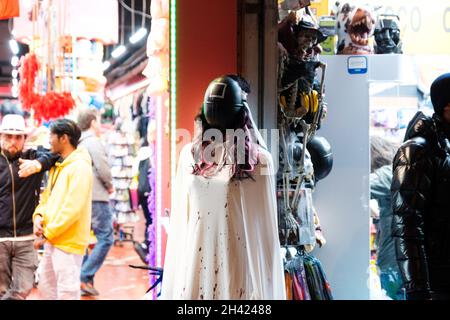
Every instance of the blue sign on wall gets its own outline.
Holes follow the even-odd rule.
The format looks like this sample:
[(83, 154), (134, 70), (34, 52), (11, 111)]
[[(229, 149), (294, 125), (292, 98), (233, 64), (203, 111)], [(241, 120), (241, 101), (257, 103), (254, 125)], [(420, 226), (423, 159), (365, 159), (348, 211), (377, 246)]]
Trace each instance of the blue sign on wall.
[(367, 57), (363, 56), (349, 56), (347, 60), (347, 67), (349, 74), (363, 74), (367, 73), (368, 67), (368, 62)]

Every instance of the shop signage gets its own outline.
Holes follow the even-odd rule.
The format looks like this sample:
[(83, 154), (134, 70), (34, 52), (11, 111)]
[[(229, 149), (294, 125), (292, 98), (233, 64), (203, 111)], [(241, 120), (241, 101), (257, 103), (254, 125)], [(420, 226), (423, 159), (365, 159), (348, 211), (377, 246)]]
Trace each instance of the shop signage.
[(363, 74), (367, 73), (368, 67), (368, 62), (367, 57), (363, 56), (349, 56), (347, 60), (347, 67), (349, 74)]

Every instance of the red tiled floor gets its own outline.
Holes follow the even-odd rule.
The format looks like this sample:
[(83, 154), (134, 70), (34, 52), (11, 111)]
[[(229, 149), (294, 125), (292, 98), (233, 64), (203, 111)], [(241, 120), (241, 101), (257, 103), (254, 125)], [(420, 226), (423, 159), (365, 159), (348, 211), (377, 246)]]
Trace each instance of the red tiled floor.
[(95, 299), (107, 300), (116, 299), (116, 300), (129, 299), (133, 300), (138, 299), (142, 299), (149, 286), (148, 273), (146, 270), (136, 269), (131, 268), (127, 265), (142, 265), (141, 260), (134, 250), (132, 243), (126, 242), (122, 247), (118, 246), (114, 246), (111, 250), (106, 260), (101, 268), (95, 278), (95, 286), (100, 293)]
[[(146, 291), (149, 287), (148, 270), (136, 269), (131, 268), (127, 265), (144, 265), (135, 251), (131, 242), (122, 242), (123, 246), (117, 245), (112, 247), (104, 263), (95, 276), (95, 287), (101, 294), (96, 297), (82, 297), (83, 300), (130, 300), (143, 299)], [(136, 223), (134, 236), (135, 240), (142, 240), (145, 226), (144, 218), (140, 214), (140, 220)], [(32, 300), (36, 300), (40, 299), (38, 290), (34, 288), (28, 299)]]

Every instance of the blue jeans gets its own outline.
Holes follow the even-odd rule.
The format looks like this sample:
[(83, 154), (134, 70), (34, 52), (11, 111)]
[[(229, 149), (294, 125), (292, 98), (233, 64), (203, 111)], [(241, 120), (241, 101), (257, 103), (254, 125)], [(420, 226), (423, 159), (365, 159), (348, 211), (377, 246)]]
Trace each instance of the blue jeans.
[(380, 271), (380, 277), (381, 287), (385, 290), (387, 295), (394, 300), (405, 300), (405, 291), (403, 287), (403, 283), (401, 277), (400, 272), (392, 268), (388, 268)]
[(95, 273), (99, 270), (105, 259), (114, 241), (113, 223), (113, 219), (109, 204), (106, 202), (92, 201), (92, 216), (91, 227), (97, 239), (95, 246), (90, 255), (86, 254), (84, 257), (81, 272), (81, 282), (89, 283), (93, 283)]

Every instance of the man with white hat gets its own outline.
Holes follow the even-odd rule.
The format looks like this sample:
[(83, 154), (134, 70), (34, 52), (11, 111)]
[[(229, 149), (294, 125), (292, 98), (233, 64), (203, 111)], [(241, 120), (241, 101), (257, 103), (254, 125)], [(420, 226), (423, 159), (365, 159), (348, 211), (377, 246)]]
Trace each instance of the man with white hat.
[(37, 256), (33, 246), (34, 241), (32, 215), (39, 202), (40, 188), (44, 170), (49, 170), (59, 157), (45, 151), (23, 150), (27, 134), (24, 117), (14, 114), (5, 115), (0, 127), (0, 255), (0, 300), (19, 299), (25, 299), (32, 289), (34, 281), (34, 273), (37, 267)]

